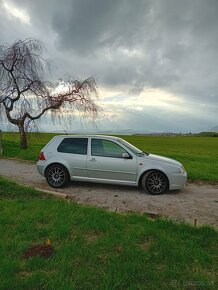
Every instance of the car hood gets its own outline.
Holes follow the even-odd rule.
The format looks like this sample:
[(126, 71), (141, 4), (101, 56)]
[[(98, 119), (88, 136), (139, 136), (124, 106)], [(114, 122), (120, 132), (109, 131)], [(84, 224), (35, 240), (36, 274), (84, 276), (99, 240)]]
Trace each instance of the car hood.
[(150, 154), (144, 158), (154, 161), (165, 163), (172, 165), (178, 166), (182, 166), (183, 165), (179, 162), (173, 159), (158, 155), (152, 154)]

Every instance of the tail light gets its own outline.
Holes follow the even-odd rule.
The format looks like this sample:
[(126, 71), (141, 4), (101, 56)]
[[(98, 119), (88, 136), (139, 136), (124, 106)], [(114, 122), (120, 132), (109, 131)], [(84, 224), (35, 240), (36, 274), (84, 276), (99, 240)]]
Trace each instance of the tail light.
[(44, 152), (42, 150), (39, 155), (39, 160), (46, 160), (44, 154)]

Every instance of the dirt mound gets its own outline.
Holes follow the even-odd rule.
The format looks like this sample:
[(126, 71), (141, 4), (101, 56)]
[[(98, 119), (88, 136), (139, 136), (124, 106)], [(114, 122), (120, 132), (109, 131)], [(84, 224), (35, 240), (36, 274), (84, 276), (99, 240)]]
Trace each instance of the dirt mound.
[(27, 259), (33, 257), (37, 256), (41, 256), (41, 257), (46, 259), (54, 255), (55, 252), (53, 246), (51, 245), (33, 245), (35, 246), (31, 246), (23, 255), (23, 258)]

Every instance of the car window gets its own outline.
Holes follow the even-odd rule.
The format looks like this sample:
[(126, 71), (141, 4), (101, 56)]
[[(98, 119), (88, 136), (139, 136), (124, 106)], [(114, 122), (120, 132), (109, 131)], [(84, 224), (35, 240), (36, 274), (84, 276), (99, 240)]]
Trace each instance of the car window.
[(142, 152), (142, 151), (128, 142), (120, 138), (118, 140), (119, 144), (120, 143), (127, 147), (129, 150), (135, 154), (141, 154)]
[(88, 138), (64, 138), (60, 144), (57, 149), (58, 152), (76, 154), (87, 155), (87, 152)]
[(101, 139), (92, 139), (91, 144), (91, 154), (94, 156), (112, 157), (117, 158), (122, 158), (122, 154), (125, 153), (127, 153), (125, 149), (124, 149), (120, 146), (112, 141)]

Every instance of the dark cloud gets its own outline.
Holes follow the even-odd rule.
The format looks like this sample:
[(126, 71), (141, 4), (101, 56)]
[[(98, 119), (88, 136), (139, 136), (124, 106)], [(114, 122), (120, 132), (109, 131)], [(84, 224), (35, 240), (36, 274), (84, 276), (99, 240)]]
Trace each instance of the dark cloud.
[[(128, 100), (129, 96), (140, 94), (144, 88), (156, 88), (179, 96), (193, 111), (193, 117), (198, 112), (196, 120), (200, 120), (202, 111), (201, 105), (209, 104), (217, 109), (218, 103), (218, 16), (218, 0), (212, 0), (154, 0), (112, 0), (108, 1), (98, 0), (66, 0), (62, 2), (55, 0), (41, 0), (37, 1), (19, 0), (15, 1), (0, 0), (0, 41), (11, 43), (14, 39), (32, 36), (43, 40), (48, 48), (48, 57), (54, 61), (53, 78), (58, 77), (65, 73), (77, 76), (84, 77), (91, 75), (95, 76), (100, 87), (106, 87), (111, 90), (119, 90)], [(3, 3), (10, 3), (20, 9), (24, 9), (30, 18), (30, 24), (25, 24), (17, 18), (9, 17), (3, 7)], [(218, 122), (214, 113), (212, 121), (208, 116), (208, 127), (211, 122)], [(211, 107), (206, 107), (204, 111), (209, 117)], [(134, 114), (127, 113), (133, 118)]]
[(72, 1), (63, 17), (63, 15), (57, 10), (53, 18), (52, 24), (59, 37), (60, 46), (64, 49), (69, 49), (81, 54), (94, 54), (100, 50), (108, 48), (112, 48), (119, 46), (134, 46), (140, 36), (140, 32), (144, 25), (144, 20), (149, 11), (149, 1), (137, 0), (133, 5), (132, 1), (119, 0), (121, 1), (113, 0), (109, 1), (95, 0), (76, 0)]

